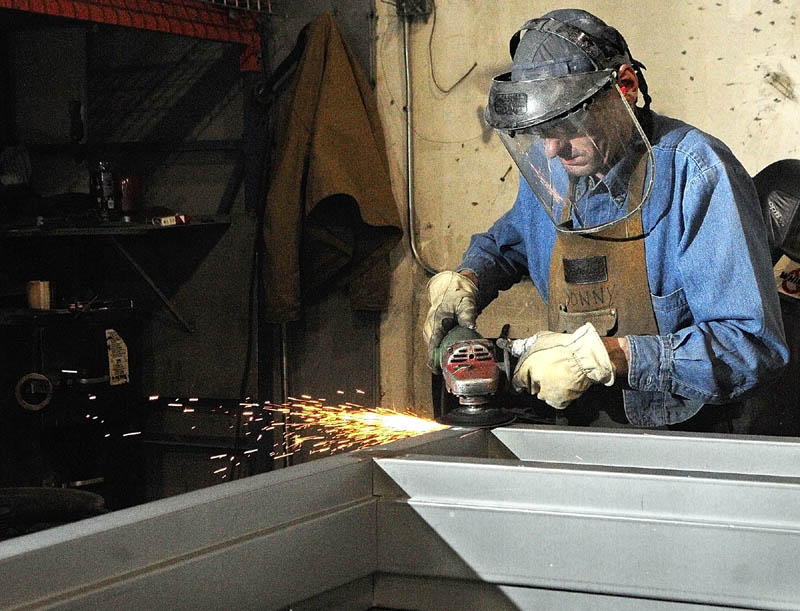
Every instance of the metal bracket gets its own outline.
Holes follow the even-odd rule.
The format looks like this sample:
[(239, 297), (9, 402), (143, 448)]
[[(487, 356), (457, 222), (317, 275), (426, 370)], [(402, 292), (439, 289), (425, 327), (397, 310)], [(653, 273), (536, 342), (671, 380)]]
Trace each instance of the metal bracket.
[(152, 290), (162, 302), (170, 311), (177, 321), (190, 333), (194, 331), (193, 327), (183, 318), (169, 298), (161, 290), (154, 281), (128, 251), (122, 245), (114, 236), (108, 236), (108, 239), (115, 249), (120, 253)]

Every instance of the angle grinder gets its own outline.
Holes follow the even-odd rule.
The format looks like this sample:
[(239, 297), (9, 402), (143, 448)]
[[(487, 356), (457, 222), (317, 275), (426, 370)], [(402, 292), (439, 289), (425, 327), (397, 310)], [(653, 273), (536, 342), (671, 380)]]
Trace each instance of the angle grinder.
[[(510, 364), (508, 350), (503, 350), (503, 356), (498, 360), (499, 349), (492, 340), (484, 338), (475, 330), (460, 326), (454, 326), (439, 345), (435, 357), (442, 371), (439, 407), (437, 420), (445, 424), (474, 427), (492, 427), (510, 423), (516, 418), (513, 414), (502, 408), (500, 397), (505, 394), (510, 378)], [(508, 334), (508, 324), (502, 329), (501, 338)], [(454, 406), (453, 396), (459, 401)], [(434, 378), (434, 388), (437, 382)]]

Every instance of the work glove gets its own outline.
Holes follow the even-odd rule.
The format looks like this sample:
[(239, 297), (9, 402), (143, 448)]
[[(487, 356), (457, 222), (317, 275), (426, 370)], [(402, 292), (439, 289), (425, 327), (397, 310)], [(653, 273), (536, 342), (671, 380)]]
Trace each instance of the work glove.
[(572, 334), (548, 332), (542, 332), (530, 338), (511, 342), (511, 354), (520, 357), (512, 377), (512, 385), (517, 391), (526, 390), (556, 409), (563, 409), (580, 396), (595, 382), (610, 386), (615, 382), (615, 371), (601, 338), (591, 323), (586, 323)]
[(435, 363), (435, 352), (448, 331), (457, 325), (472, 329), (476, 329), (477, 307), (479, 291), (476, 285), (464, 275), (451, 271), (444, 271), (433, 276), (428, 283), (427, 288), (429, 299), (431, 304), (423, 326), (423, 335), (428, 348), (428, 366), (436, 373), (439, 369), (439, 363)]

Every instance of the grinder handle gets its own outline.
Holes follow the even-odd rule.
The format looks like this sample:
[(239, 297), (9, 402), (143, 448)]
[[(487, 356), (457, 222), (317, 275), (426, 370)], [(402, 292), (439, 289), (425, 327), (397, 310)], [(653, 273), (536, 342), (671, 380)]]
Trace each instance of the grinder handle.
[(507, 323), (502, 326), (501, 332), (498, 338), (495, 342), (496, 346), (502, 350), (503, 356), (502, 365), (498, 365), (505, 375), (505, 381), (506, 389), (512, 389), (511, 380), (512, 371), (511, 366), (511, 355), (509, 335), (510, 331), (510, 324)]

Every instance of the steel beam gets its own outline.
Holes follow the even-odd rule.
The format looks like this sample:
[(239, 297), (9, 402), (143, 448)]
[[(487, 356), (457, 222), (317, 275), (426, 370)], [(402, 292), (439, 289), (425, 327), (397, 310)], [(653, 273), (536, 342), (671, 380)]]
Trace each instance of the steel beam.
[[(799, 608), (800, 584), (795, 578), (800, 554), (800, 460), (791, 468), (799, 446), (793, 441), (663, 435), (623, 435), (613, 432), (576, 432), (547, 429), (518, 430), (514, 428), (493, 430), (492, 435), (529, 461), (416, 456), (375, 459), (386, 478), (376, 478), (378, 505), (378, 572), (429, 579), (453, 579), (520, 588), (560, 590), (676, 602), (740, 606), (765, 609)], [(655, 446), (654, 458), (644, 459), (648, 446)]]
[(563, 428), (520, 425), (512, 427), (493, 429), (492, 436), (518, 458), (524, 461), (561, 463), (579, 465), (605, 465), (645, 469), (670, 469), (705, 472), (771, 475), (796, 477), (800, 475), (800, 438), (742, 436), (625, 429), (618, 431), (571, 427)]
[(796, 440), (526, 427), (489, 430), (451, 429), (346, 455), (336, 456), (182, 495), (0, 543), (0, 608), (214, 609), (223, 608), (367, 610), (372, 606), (438, 611), (463, 608), (528, 609), (545, 608), (692, 611), (702, 608), (800, 609), (800, 459)]
[(729, 609), (725, 607), (593, 594), (589, 593), (519, 587), (453, 579), (416, 577), (377, 573), (374, 582), (374, 598), (376, 607), (391, 609), (404, 609), (450, 611), (463, 611), (467, 609), (483, 609), (495, 611), (548, 610), (591, 611), (711, 611)]
[(336, 457), (204, 489), (0, 543), (0, 608), (218, 609), (251, 608), (275, 609), (372, 574), (375, 564), (375, 503), (371, 488), (372, 468), (369, 461), (349, 456)]

